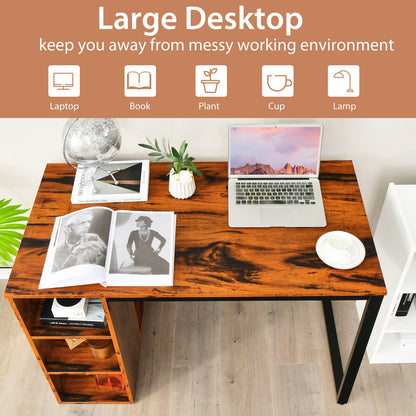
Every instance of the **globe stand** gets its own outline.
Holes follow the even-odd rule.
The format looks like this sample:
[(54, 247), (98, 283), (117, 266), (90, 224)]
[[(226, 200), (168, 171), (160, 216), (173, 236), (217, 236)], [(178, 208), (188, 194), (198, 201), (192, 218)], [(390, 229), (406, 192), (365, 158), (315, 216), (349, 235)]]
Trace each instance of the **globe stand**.
[[(118, 172), (121, 170), (119, 169), (113, 170), (111, 171), (107, 169), (106, 169), (102, 166), (107, 166), (105, 165), (98, 165), (97, 168), (103, 171), (113, 179), (114, 185), (119, 185), (119, 182), (114, 175)], [(67, 156), (65, 150), (65, 146), (63, 154), (66, 162), (72, 167), (77, 170), (77, 169), (82, 168), (86, 168), (90, 166), (77, 166), (70, 162), (69, 158)]]
[(113, 180), (115, 185), (119, 185), (119, 182), (114, 175), (120, 171), (120, 169), (118, 169), (110, 171), (106, 169), (105, 170), (102, 166), (98, 166), (97, 169), (100, 169), (107, 173)]
[[(64, 158), (69, 165), (75, 169), (95, 167), (103, 171), (112, 178), (114, 185), (119, 185), (119, 182), (114, 175), (121, 170), (119, 169), (113, 170), (106, 168), (106, 163), (115, 157), (120, 147), (121, 139), (117, 125), (113, 119), (80, 119), (76, 118), (68, 122), (65, 129), (63, 140), (63, 154)], [(113, 132), (113, 136), (108, 135), (108, 131)], [(72, 144), (75, 139), (75, 145)], [(71, 149), (69, 152), (68, 147)]]

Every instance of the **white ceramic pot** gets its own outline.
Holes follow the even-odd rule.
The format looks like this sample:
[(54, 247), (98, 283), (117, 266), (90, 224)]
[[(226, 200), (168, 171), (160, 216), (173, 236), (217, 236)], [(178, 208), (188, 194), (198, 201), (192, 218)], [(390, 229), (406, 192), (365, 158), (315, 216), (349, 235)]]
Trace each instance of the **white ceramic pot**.
[(169, 191), (172, 196), (179, 199), (185, 199), (191, 197), (194, 193), (196, 188), (195, 181), (193, 176), (193, 172), (186, 170), (182, 171), (176, 174), (173, 169), (170, 171), (169, 184)]

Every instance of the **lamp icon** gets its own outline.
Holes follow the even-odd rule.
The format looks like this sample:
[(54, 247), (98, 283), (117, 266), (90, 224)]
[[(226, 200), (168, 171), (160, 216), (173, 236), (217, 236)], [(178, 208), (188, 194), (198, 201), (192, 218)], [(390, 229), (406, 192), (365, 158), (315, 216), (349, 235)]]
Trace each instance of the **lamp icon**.
[(334, 78), (341, 79), (345, 78), (347, 75), (348, 79), (349, 87), (346, 91), (351, 93), (354, 92), (351, 85), (352, 81), (352, 78), (350, 73), (346, 70), (340, 70), (333, 75)]

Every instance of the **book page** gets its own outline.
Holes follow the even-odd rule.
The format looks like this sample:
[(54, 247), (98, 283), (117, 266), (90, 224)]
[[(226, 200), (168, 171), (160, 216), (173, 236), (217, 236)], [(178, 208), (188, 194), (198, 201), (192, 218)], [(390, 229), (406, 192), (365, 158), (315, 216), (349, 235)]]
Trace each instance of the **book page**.
[(150, 89), (151, 87), (151, 73), (147, 71), (146, 71), (139, 73), (139, 88), (142, 89)]
[(140, 88), (140, 77), (138, 73), (133, 71), (127, 73), (127, 87), (130, 88)]
[(173, 212), (162, 212), (154, 211), (150, 212), (138, 211), (118, 211), (113, 214), (113, 219), (109, 251), (106, 267), (107, 271), (107, 285), (127, 286), (169, 286), (173, 284), (173, 276), (175, 241), (176, 218)]
[(102, 282), (104, 277), (110, 230), (112, 210), (104, 207), (90, 207), (56, 219), (40, 283), (39, 288), (51, 288)]

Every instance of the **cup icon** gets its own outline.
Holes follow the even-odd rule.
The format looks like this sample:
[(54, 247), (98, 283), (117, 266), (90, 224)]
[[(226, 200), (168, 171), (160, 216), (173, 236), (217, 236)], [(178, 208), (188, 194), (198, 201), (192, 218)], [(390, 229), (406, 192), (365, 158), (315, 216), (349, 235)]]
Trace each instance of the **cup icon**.
[(287, 87), (293, 86), (292, 85), (292, 80), (288, 79), (287, 75), (267, 75), (267, 84), (268, 86), (272, 91), (277, 92), (281, 91)]

